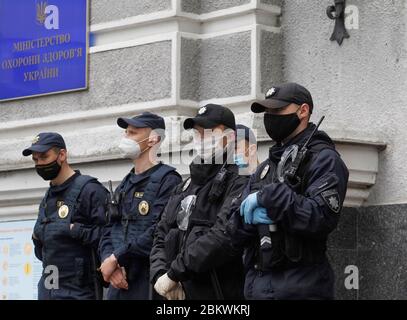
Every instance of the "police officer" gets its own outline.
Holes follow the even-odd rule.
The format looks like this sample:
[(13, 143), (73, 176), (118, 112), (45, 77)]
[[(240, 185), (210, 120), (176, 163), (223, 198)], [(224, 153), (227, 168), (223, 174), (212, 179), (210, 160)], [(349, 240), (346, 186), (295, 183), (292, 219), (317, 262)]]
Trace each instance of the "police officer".
[[(59, 133), (40, 133), (33, 141), (31, 146), (23, 151), (24, 156), (32, 155), (37, 173), (46, 181), (52, 181), (41, 203), (38, 216), (32, 236), (35, 248), (35, 256), (42, 261), (44, 271), (38, 285), (38, 299), (42, 300), (57, 299), (100, 299), (102, 287), (96, 276), (96, 269), (98, 265), (96, 254), (102, 228), (105, 223), (105, 213), (106, 189), (94, 178), (73, 170), (68, 163), (67, 149), (64, 140)], [(60, 276), (55, 279), (56, 275)]]
[(182, 184), (176, 188), (165, 209), (157, 228), (150, 259), (151, 263), (151, 280), (157, 292), (168, 299), (243, 299), (243, 285), (244, 277), (241, 256), (242, 252), (232, 248), (230, 238), (226, 233), (225, 227), (228, 220), (230, 207), (235, 203), (247, 181), (246, 177), (238, 175), (238, 168), (233, 162), (235, 134), (236, 127), (233, 113), (228, 109), (219, 105), (209, 104), (199, 110), (196, 117), (185, 119), (184, 129), (194, 129), (194, 147), (197, 154), (190, 166), (190, 177)]
[(239, 174), (244, 175), (249, 175), (253, 174), (257, 167), (259, 163), (257, 153), (257, 143), (255, 135), (253, 131), (248, 127), (242, 124), (236, 124), (236, 146), (235, 163), (239, 169)]
[[(324, 131), (316, 131), (313, 136), (316, 125), (308, 122), (313, 109), (313, 102), (310, 92), (301, 85), (294, 83), (286, 83), (272, 88), (267, 92), (265, 100), (252, 104), (251, 108), (254, 113), (264, 112), (264, 123), (266, 131), (276, 143), (269, 151), (269, 157), (258, 168), (250, 180), (240, 208), (244, 221), (235, 234), (238, 243), (246, 245), (245, 258), (245, 265), (248, 270), (245, 283), (245, 298), (250, 299), (334, 299), (334, 274), (326, 256), (326, 245), (328, 236), (337, 226), (346, 192), (348, 177), (348, 170), (335, 149), (334, 143)], [(309, 139), (305, 154), (302, 148)]]
[(149, 278), (149, 257), (153, 240), (153, 235), (156, 223), (174, 187), (183, 181), (180, 176), (172, 167), (157, 161), (157, 151), (165, 136), (165, 123), (163, 118), (150, 112), (145, 112), (132, 118), (119, 118), (116, 123), (126, 131), (119, 146), (124, 156), (132, 160), (134, 167), (122, 181), (115, 191), (115, 197), (118, 202), (118, 217), (110, 217), (110, 222), (105, 228), (100, 244), (100, 252), (102, 263), (101, 268), (105, 281), (110, 282), (110, 286), (107, 295), (107, 299), (132, 299), (145, 300), (151, 298)]

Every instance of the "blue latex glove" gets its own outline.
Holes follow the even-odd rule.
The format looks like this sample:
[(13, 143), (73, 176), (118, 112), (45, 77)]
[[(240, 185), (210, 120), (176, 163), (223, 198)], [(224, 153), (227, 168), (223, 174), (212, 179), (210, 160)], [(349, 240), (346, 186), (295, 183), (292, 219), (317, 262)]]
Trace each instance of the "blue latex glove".
[(241, 204), (240, 209), (240, 215), (243, 217), (246, 224), (252, 224), (253, 222), (253, 213), (256, 208), (260, 206), (259, 205), (257, 201), (257, 192), (249, 195), (247, 197)]
[(267, 209), (263, 207), (259, 207), (255, 209), (253, 213), (253, 224), (265, 224), (269, 225), (274, 223), (273, 222), (268, 216), (267, 213)]

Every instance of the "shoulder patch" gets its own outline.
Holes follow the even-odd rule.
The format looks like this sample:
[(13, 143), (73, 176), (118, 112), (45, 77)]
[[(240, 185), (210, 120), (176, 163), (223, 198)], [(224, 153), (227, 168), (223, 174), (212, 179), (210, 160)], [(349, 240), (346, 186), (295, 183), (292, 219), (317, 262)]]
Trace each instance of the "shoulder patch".
[(332, 211), (335, 213), (339, 213), (341, 209), (340, 200), (340, 198), (337, 190), (335, 189), (331, 189), (321, 193), (321, 195), (324, 201), (330, 209)]

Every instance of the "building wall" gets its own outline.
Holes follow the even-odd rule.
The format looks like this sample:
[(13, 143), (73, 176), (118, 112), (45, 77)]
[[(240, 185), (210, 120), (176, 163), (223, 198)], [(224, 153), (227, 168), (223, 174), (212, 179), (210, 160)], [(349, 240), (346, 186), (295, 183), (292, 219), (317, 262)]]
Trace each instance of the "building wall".
[[(406, 292), (404, 276), (405, 261), (403, 251), (405, 193), (407, 181), (402, 159), (406, 152), (403, 108), (407, 98), (404, 93), (406, 64), (405, 1), (397, 0), (348, 1), (348, 5), (355, 5), (359, 11), (359, 30), (349, 30), (350, 36), (341, 46), (329, 40), (335, 23), (326, 16), (326, 6), (333, 4), (333, 0), (258, 0), (198, 1), (194, 0), (120, 1), (92, 0), (90, 17), (93, 46), (90, 50), (89, 90), (16, 101), (0, 103), (0, 221), (35, 217), (38, 204), (48, 185), (35, 174), (31, 160), (21, 157), (21, 151), (39, 131), (59, 131), (66, 139), (71, 163), (82, 172), (96, 176), (104, 183), (111, 179), (116, 185), (132, 165), (119, 156), (117, 147), (122, 131), (115, 125), (118, 116), (131, 116), (145, 110), (159, 113), (165, 117), (169, 134), (162, 149), (164, 158), (190, 142), (191, 136), (181, 129), (183, 119), (196, 113), (199, 107), (209, 102), (224, 104), (233, 109), (238, 122), (248, 124), (258, 131), (260, 160), (264, 159), (271, 143), (263, 128), (261, 116), (254, 116), (249, 109), (251, 102), (262, 97), (272, 84), (292, 80), (304, 84), (312, 92), (316, 108), (312, 120), (317, 121), (322, 114), (327, 116), (321, 128), (331, 135), (350, 170), (350, 179), (341, 222), (329, 241), (329, 255), (337, 274), (337, 297), (343, 299), (404, 298)], [(349, 265), (358, 265), (360, 274), (360, 290), (348, 290), (344, 288), (345, 268)], [(181, 163), (178, 168), (182, 174), (187, 175), (187, 165)]]
[[(407, 61), (406, 50), (406, 1), (400, 0), (347, 1), (347, 5), (355, 5), (359, 10), (359, 30), (349, 30), (350, 38), (344, 40), (342, 47), (328, 40), (332, 32), (334, 23), (326, 17), (325, 9), (332, 1), (295, 1), (284, 1), (282, 25), (285, 79), (298, 81), (307, 84), (313, 95), (317, 108), (317, 116), (325, 113), (328, 122), (333, 121), (338, 128), (355, 131), (387, 142), (387, 149), (380, 154), (380, 168), (375, 185), (366, 205), (403, 204), (407, 202), (407, 172), (401, 168), (402, 159), (407, 152), (405, 141), (407, 133), (405, 129), (407, 95), (405, 94)], [(301, 12), (301, 18), (295, 12)]]

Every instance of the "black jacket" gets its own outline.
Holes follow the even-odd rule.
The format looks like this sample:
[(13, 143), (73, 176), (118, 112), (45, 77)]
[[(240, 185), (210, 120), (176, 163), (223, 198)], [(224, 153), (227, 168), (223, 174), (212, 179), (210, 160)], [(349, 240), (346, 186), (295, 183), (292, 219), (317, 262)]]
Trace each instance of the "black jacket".
[[(233, 241), (236, 247), (245, 246), (245, 267), (253, 272), (260, 265), (263, 271), (270, 271), (268, 280), (273, 292), (270, 297), (288, 298), (297, 297), (303, 298), (314, 297), (332, 298), (333, 280), (331, 266), (327, 267), (326, 246), (328, 236), (337, 226), (346, 193), (349, 173), (339, 154), (335, 150), (334, 144), (327, 134), (321, 131), (316, 133), (310, 142), (308, 156), (300, 168), (303, 183), (297, 189), (283, 182), (279, 182), (276, 178), (276, 169), (281, 157), (286, 149), (293, 144), (302, 145), (308, 138), (315, 127), (313, 123), (309, 127), (284, 145), (276, 145), (270, 148), (269, 158), (262, 163), (251, 177), (249, 183), (244, 191), (243, 198), (248, 194), (258, 191), (257, 196), (259, 206), (266, 208), (268, 216), (277, 225), (277, 232), (270, 233), (272, 245), (270, 260), (265, 260), (259, 249), (260, 236), (258, 227), (244, 224), (237, 209), (233, 217), (230, 232), (234, 234)], [(248, 287), (246, 298), (260, 299), (265, 298), (261, 290), (255, 284)], [(254, 283), (253, 279), (246, 278), (246, 283)], [(309, 266), (313, 266), (313, 272), (309, 272)], [(248, 276), (256, 274), (249, 272)]]
[[(154, 285), (159, 276), (167, 272), (169, 277), (173, 280), (182, 282), (187, 299), (243, 299), (243, 289), (244, 275), (241, 255), (242, 251), (233, 249), (230, 237), (226, 232), (226, 226), (230, 217), (231, 207), (239, 205), (242, 192), (247, 181), (247, 177), (239, 176), (236, 165), (229, 164), (225, 166), (227, 173), (224, 188), (217, 199), (211, 199), (210, 193), (217, 175), (221, 169), (222, 165), (213, 164), (190, 164), (191, 177), (175, 189), (165, 208), (160, 222), (157, 227), (152, 251), (150, 257), (151, 267), (150, 271), (151, 281)], [(181, 201), (187, 196), (197, 194), (196, 203), (191, 212), (187, 231), (182, 231), (178, 228), (177, 219)]]

